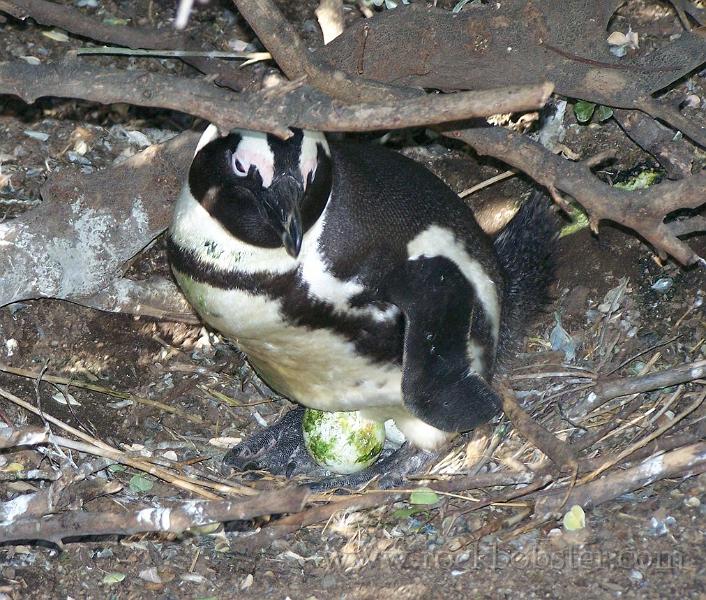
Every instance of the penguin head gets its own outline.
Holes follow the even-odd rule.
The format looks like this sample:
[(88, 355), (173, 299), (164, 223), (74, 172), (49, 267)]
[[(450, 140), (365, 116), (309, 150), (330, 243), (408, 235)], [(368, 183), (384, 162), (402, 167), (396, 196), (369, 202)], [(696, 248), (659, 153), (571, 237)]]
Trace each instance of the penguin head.
[(222, 137), (213, 124), (207, 128), (198, 144), (189, 174), (188, 185), (192, 195), (220, 225), (237, 238), (252, 245), (269, 248), (283, 247), (295, 259), (299, 253), (304, 233), (313, 225), (322, 213), (331, 191), (332, 172), (329, 148), (323, 133), (296, 129), (290, 139), (282, 140), (269, 134), (244, 130), (234, 130)]

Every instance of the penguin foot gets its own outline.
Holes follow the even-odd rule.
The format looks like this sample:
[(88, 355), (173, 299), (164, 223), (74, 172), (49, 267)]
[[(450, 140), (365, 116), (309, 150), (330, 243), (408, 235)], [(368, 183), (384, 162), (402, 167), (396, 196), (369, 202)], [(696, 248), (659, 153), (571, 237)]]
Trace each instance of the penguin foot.
[(306, 450), (303, 439), (302, 426), (302, 421), (305, 409), (301, 407), (296, 407), (290, 411), (276, 423), (256, 433), (231, 449), (225, 456), (223, 460), (226, 465), (242, 471), (249, 471), (254, 470), (267, 471), (275, 475), (283, 475), (287, 477), (316, 470), (318, 466)]
[(375, 464), (359, 472), (346, 475), (332, 475), (313, 460), (305, 448), (302, 431), (303, 407), (297, 407), (289, 412), (275, 424), (256, 433), (230, 450), (223, 459), (224, 464), (242, 471), (267, 471), (275, 475), (283, 475), (287, 477), (303, 474), (315, 480), (306, 484), (314, 492), (343, 488), (357, 488), (378, 477), (378, 487), (382, 489), (397, 487), (403, 484), (407, 475), (419, 472), (436, 458), (437, 454), (414, 448), (405, 442), (398, 450), (387, 446)]

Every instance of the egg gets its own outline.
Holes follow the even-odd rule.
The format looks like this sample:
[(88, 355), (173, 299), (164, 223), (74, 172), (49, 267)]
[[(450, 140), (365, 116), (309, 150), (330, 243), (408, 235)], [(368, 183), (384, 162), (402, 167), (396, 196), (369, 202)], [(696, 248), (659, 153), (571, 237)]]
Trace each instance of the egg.
[(305, 446), (312, 457), (318, 464), (336, 473), (347, 474), (358, 472), (372, 465), (378, 458), (382, 452), (385, 440), (385, 427), (382, 423), (362, 417), (359, 412), (326, 412), (313, 409), (306, 409), (303, 419), (303, 435)]

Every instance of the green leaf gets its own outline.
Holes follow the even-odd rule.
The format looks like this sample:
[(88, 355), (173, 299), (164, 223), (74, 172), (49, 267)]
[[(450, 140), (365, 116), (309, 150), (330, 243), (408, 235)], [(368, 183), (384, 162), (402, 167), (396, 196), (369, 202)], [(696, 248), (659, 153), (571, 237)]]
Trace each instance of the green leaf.
[(124, 465), (115, 463), (117, 464), (115, 464), (109, 465), (108, 470), (113, 473), (122, 472), (126, 470), (126, 468)]
[(569, 511), (564, 515), (563, 522), (564, 528), (568, 531), (574, 531), (584, 529), (586, 524), (585, 513), (580, 505), (573, 505)]
[(58, 29), (54, 29), (50, 30), (41, 32), (44, 36), (55, 41), (60, 42), (68, 42), (69, 40), (67, 33), (62, 30)]
[(633, 176), (625, 181), (614, 184), (614, 187), (625, 190), (630, 191), (647, 188), (659, 182), (664, 173), (653, 169), (646, 169)]
[(607, 121), (609, 119), (613, 116), (613, 109), (609, 106), (599, 105), (595, 112), (595, 115), (598, 121), (601, 122)]
[(420, 488), (410, 493), (410, 503), (418, 505), (429, 505), (434, 504), (439, 501), (439, 496), (432, 490), (428, 488)]
[(145, 492), (151, 490), (153, 486), (153, 481), (144, 476), (140, 474), (135, 474), (130, 480), (129, 485), (130, 489), (134, 492)]
[(582, 100), (578, 100), (574, 106), (574, 111), (576, 118), (579, 123), (586, 123), (590, 121), (596, 107), (596, 104), (594, 103)]
[(589, 226), (589, 218), (587, 214), (579, 205), (573, 204), (569, 215), (571, 222), (560, 230), (559, 237), (560, 238), (573, 234)]
[(101, 582), (106, 585), (113, 585), (121, 582), (126, 578), (126, 574), (118, 572), (112, 572), (106, 574)]

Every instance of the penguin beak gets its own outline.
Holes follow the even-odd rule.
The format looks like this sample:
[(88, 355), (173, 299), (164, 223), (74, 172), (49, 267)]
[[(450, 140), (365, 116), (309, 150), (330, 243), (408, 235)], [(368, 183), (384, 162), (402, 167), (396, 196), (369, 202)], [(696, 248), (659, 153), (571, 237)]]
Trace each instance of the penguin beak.
[(263, 203), (264, 215), (270, 225), (280, 237), (287, 253), (294, 258), (298, 257), (301, 247), (303, 237), (301, 213), (299, 207), (303, 193), (303, 188), (294, 178), (286, 177), (279, 180), (275, 180), (267, 191), (266, 197)]
[(297, 258), (301, 249), (302, 239), (303, 238), (300, 212), (298, 206), (294, 206), (287, 219), (284, 225), (283, 231), (281, 235), (284, 247), (289, 255), (293, 258)]

